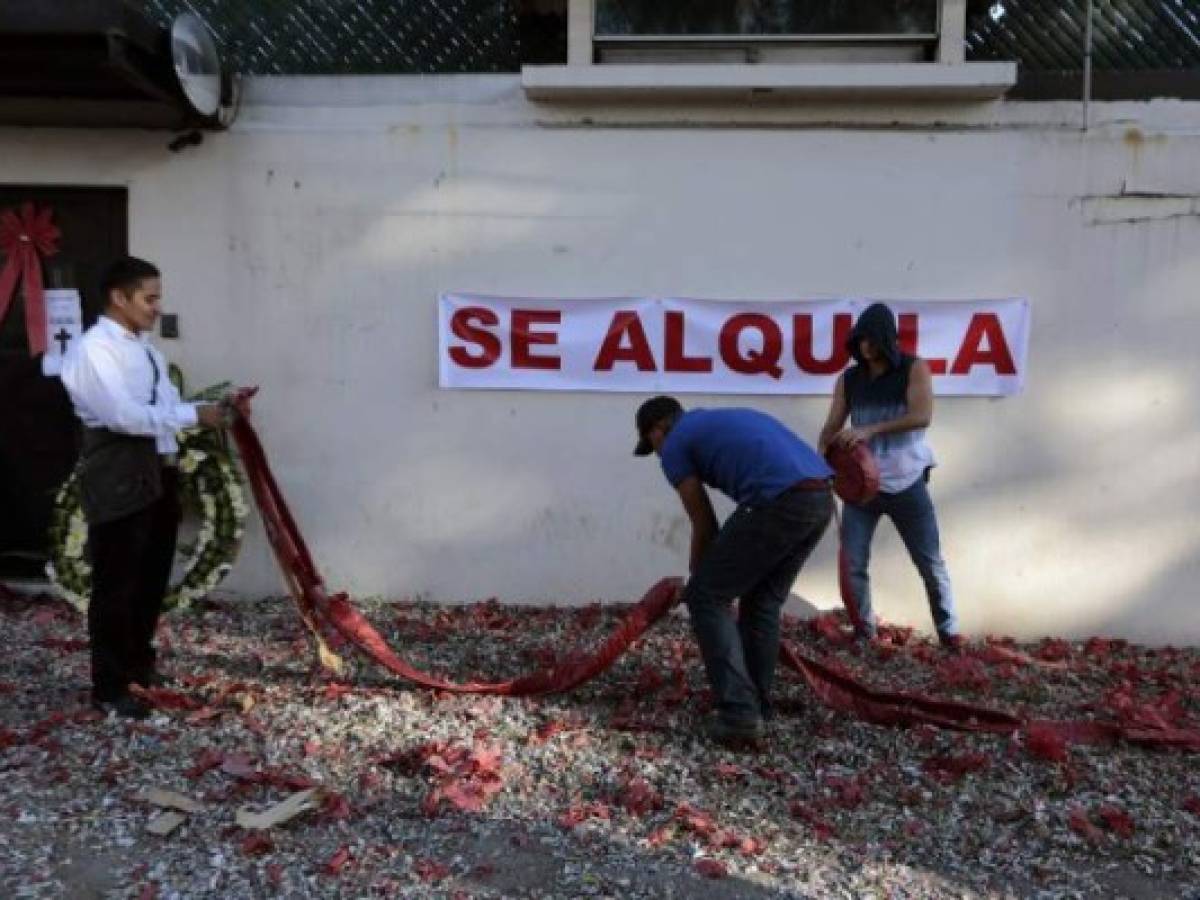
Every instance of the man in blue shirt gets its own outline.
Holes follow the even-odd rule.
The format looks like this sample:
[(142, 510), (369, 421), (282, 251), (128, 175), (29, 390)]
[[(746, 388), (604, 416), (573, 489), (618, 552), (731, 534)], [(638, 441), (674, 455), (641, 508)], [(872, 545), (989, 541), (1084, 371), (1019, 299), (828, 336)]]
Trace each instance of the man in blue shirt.
[[(692, 525), (690, 573), (684, 596), (717, 705), (717, 714), (707, 731), (721, 743), (753, 742), (761, 736), (764, 719), (771, 717), (771, 694), (778, 655), (780, 613), (799, 571), (825, 531), (832, 513), (829, 467), (813, 449), (772, 416), (744, 408), (685, 410), (675, 398), (660, 395), (643, 403), (634, 417), (639, 437), (635, 455), (659, 454), (665, 477), (678, 492)], [(719, 528), (705, 486), (718, 489), (739, 504), (733, 514)], [(739, 614), (735, 621), (730, 607), (740, 597)]]

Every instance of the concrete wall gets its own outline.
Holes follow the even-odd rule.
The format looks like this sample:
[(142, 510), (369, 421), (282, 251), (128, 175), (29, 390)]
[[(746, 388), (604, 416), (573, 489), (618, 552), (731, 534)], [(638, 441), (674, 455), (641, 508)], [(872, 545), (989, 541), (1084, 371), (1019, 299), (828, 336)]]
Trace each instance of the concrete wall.
[[(280, 478), (331, 586), (371, 595), (568, 602), (634, 599), (656, 578), (685, 569), (688, 529), (679, 504), (653, 463), (629, 456), (636, 396), (441, 391), (436, 387), (435, 302), (441, 289), (522, 295), (666, 294), (761, 299), (833, 295), (936, 298), (1028, 296), (1034, 305), (1029, 385), (1022, 397), (943, 400), (930, 433), (942, 463), (933, 485), (965, 629), (1023, 635), (1108, 633), (1168, 642), (1200, 641), (1195, 582), (1200, 574), (1200, 315), (1200, 103), (1096, 104), (1092, 132), (1080, 133), (1078, 105), (1007, 103), (939, 108), (773, 106), (554, 108), (527, 104), (514, 77), (253, 80), (235, 128), (175, 154), (161, 132), (0, 129), (0, 182), (129, 186), (132, 249), (165, 267), (168, 306), (181, 315), (182, 340), (164, 344), (197, 384), (227, 378), (263, 386), (256, 417)], [(921, 587), (893, 530), (884, 525), (876, 543), (876, 603), (885, 619), (930, 627)], [(227, 589), (250, 594), (280, 591), (280, 582), (255, 524)], [(796, 592), (821, 607), (837, 601), (832, 533), (798, 582)], [(825, 399), (753, 400), (814, 440), (827, 407)]]

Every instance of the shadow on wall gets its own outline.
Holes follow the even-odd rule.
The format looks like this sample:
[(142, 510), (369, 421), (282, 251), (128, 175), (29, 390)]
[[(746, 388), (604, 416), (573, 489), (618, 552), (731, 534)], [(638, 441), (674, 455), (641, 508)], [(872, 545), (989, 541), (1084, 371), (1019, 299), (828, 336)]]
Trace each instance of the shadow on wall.
[[(1076, 294), (1037, 314), (1042, 337), (1035, 339), (1031, 393), (1000, 405), (942, 406), (931, 438), (943, 461), (933, 486), (966, 628), (971, 632), (1002, 631), (1030, 638), (1047, 632), (1083, 635), (1109, 629), (1141, 640), (1200, 639), (1200, 625), (1187, 612), (1200, 538), (1196, 515), (1200, 435), (1194, 407), (1196, 369), (1180, 371), (1190, 326), (1167, 332), (1153, 316), (1096, 308), (1078, 322), (1088, 285), (1074, 285)], [(511, 252), (539, 221), (589, 217), (618, 226), (638, 204), (622, 193), (584, 190), (570, 197), (571, 184), (511, 183), (528, 175), (477, 170), (413, 184), (386, 210), (378, 197), (329, 198), (330, 181), (318, 188), (285, 179), (257, 194), (270, 202), (244, 230), (251, 239), (312, 206), (314, 190), (326, 229), (301, 231), (287, 253), (269, 261), (234, 256), (243, 286), (266, 293), (296, 292), (295, 315), (301, 325), (326, 335), (326, 351), (315, 365), (282, 342), (259, 356), (263, 383), (288, 379), (297, 390), (346, 399), (346, 410), (335, 421), (347, 430), (318, 443), (302, 462), (323, 478), (303, 495), (314, 514), (298, 510), (319, 560), (379, 559), (380, 569), (396, 562), (383, 543), (409, 544), (417, 561), (405, 575), (414, 584), (429, 584), (436, 570), (507, 558), (535, 573), (542, 557), (602, 556), (616, 567), (646, 547), (631, 539), (611, 547), (614, 528), (593, 522), (591, 536), (548, 526), (530, 543), (532, 518), (570, 500), (562, 467), (549, 470), (497, 448), (494, 442), (522, 438), (499, 403), (450, 401), (472, 418), (477, 443), (450, 447), (411, 386), (403, 388), (414, 413), (404, 426), (402, 454), (410, 461), (361, 481), (361, 472), (335, 475), (340, 453), (386, 469), (389, 457), (367, 440), (397, 439), (397, 431), (356, 425), (355, 384), (379, 372), (363, 362), (361, 334), (326, 302), (340, 284), (340, 264), (366, 265), (397, 284), (413, 275), (422, 285), (455, 270), (466, 253), (490, 255), (491, 270), (512, 278)], [(919, 582), (901, 557), (905, 580), (880, 587), (880, 613), (922, 628), (929, 623)], [(566, 446), (572, 466), (591, 467), (588, 425), (554, 399), (537, 399), (539, 421), (572, 421), (573, 428), (546, 436)], [(1068, 237), (1110, 268), (1123, 264), (1153, 234), (1132, 231), (1128, 241), (1089, 235)], [(365, 321), (391, 323), (401, 306), (374, 294), (352, 297)], [(311, 433), (280, 421), (277, 447), (313, 441)], [(1155, 259), (1171, 272), (1184, 271), (1187, 242), (1180, 240), (1171, 258)], [(877, 543), (879, 563), (903, 555), (892, 532)], [(601, 495), (588, 514), (601, 520), (623, 515)], [(1151, 273), (1122, 271), (1123, 280), (1145, 295)], [(1158, 362), (1134, 351), (1171, 345)], [(608, 407), (588, 399), (597, 419), (609, 424)], [(656, 508), (673, 511), (678, 504), (665, 493)], [(252, 331), (274, 313), (263, 303)], [(1026, 271), (1030, 278), (1052, 265), (1043, 259)], [(251, 245), (275, 246), (266, 233)], [(395, 367), (385, 372), (407, 378), (412, 372)], [(564, 204), (578, 216), (556, 214)], [(431, 384), (418, 387), (436, 399)]]
[[(978, 436), (960, 431), (934, 443), (955, 449), (943, 456), (948, 474), (934, 486), (948, 557), (967, 631), (1001, 631), (1028, 638), (1050, 633), (1081, 637), (1100, 632), (1151, 642), (1200, 640), (1200, 615), (1189, 613), (1200, 542), (1200, 526), (1194, 512), (1200, 478), (1200, 433), (1192, 408), (1189, 372), (1132, 361), (1127, 371), (1113, 364), (1059, 368), (1035, 405), (1026, 400), (1025, 420), (1015, 429), (988, 427), (986, 453), (975, 452)], [(998, 472), (991, 467), (1009, 455), (1020, 463)], [(972, 597), (987, 597), (990, 608), (972, 607)]]

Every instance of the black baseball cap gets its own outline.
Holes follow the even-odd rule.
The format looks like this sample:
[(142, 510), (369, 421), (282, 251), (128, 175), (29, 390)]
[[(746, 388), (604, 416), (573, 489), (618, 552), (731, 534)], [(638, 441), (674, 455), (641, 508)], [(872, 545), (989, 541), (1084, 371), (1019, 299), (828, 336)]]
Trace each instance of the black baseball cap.
[(668, 396), (656, 396), (642, 403), (635, 414), (635, 424), (639, 439), (634, 450), (634, 455), (641, 456), (650, 455), (653, 451), (653, 447), (647, 435), (652, 428), (665, 419), (673, 419), (683, 413), (683, 407), (675, 398)]

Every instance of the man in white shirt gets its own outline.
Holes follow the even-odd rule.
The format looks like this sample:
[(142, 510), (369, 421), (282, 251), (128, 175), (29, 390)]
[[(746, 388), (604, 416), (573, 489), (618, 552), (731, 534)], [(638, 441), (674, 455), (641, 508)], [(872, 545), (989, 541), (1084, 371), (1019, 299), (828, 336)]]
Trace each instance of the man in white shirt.
[(153, 263), (127, 256), (111, 264), (100, 285), (106, 305), (102, 316), (64, 360), (61, 379), (84, 426), (80, 467), (80, 487), (87, 520), (93, 585), (88, 614), (92, 669), (92, 701), (98, 709), (131, 718), (144, 718), (150, 711), (129, 692), (130, 683), (149, 688), (158, 680), (152, 643), (173, 563), (180, 510), (175, 459), (178, 431), (191, 427), (222, 428), (227, 410), (222, 405), (184, 403), (170, 380), (165, 359), (148, 341), (160, 313), (161, 275)]

